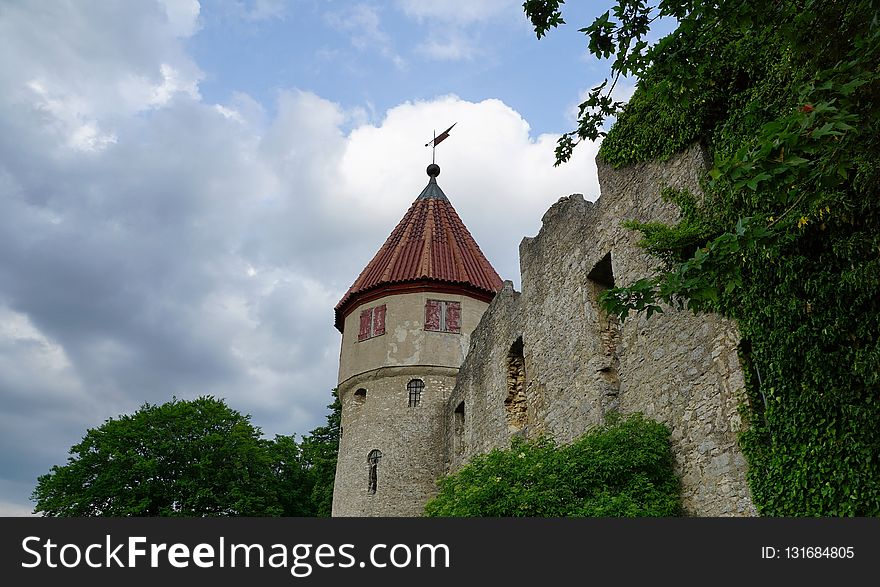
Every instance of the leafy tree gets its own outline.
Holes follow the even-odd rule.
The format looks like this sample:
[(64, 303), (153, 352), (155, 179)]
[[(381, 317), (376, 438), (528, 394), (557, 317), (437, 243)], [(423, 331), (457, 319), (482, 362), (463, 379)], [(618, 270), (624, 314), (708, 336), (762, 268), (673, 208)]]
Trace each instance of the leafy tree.
[(272, 470), (271, 490), (280, 508), (279, 515), (287, 517), (307, 517), (316, 515), (316, 508), (313, 502), (312, 493), (315, 482), (305, 457), (302, 445), (298, 445), (294, 436), (276, 435), (273, 441), (265, 443)]
[(327, 424), (311, 431), (310, 435), (303, 438), (301, 448), (304, 460), (309, 472), (311, 487), (310, 502), (312, 515), (323, 517), (330, 517), (332, 509), (332, 501), (341, 428), (341, 405), (336, 388), (331, 393), (334, 401), (328, 406), (330, 413), (327, 417)]
[(457, 473), (440, 480), (440, 494), (426, 504), (426, 515), (434, 517), (608, 517), (677, 516), (680, 512), (679, 483), (674, 473), (668, 428), (637, 414), (625, 419), (611, 417), (605, 425), (589, 432), (569, 446), (559, 446), (547, 437), (529, 443), (516, 437), (509, 448), (477, 456)]
[(36, 503), (35, 512), (50, 516), (254, 516), (279, 515), (283, 513), (273, 475), (273, 461), (268, 441), (261, 440), (260, 430), (249, 423), (249, 418), (226, 406), (223, 401), (208, 396), (189, 401), (175, 399), (162, 405), (144, 404), (136, 413), (108, 420), (98, 428), (88, 430), (82, 441), (71, 448), (67, 465), (53, 467), (49, 473), (40, 477), (32, 496)]
[(334, 390), (326, 425), (315, 429), (298, 444), (294, 436), (276, 435), (273, 440), (262, 439), (260, 428), (251, 425), (250, 419), (225, 405), (223, 401), (209, 396), (190, 401), (175, 400), (158, 406), (145, 404), (135, 413), (106, 421), (101, 427), (88, 430), (82, 441), (71, 448), (67, 465), (52, 467), (49, 473), (40, 477), (32, 496), (36, 503), (35, 512), (51, 516), (330, 516), (341, 420), (341, 405)]
[[(602, 302), (623, 319), (631, 312), (661, 313), (668, 306), (721, 313), (736, 320), (743, 338), (740, 353), (747, 381), (748, 401), (742, 410), (749, 425), (739, 442), (749, 462), (749, 481), (756, 507), (768, 515), (880, 515), (880, 346), (880, 199), (880, 23), (877, 0), (774, 0), (770, 2), (675, 0), (622, 0), (584, 29), (591, 54), (612, 59), (608, 81), (595, 87), (581, 106), (578, 128), (562, 137), (556, 149), (557, 164), (567, 160), (578, 142), (605, 136), (598, 156), (614, 166), (666, 158), (697, 140), (707, 146), (712, 160), (700, 196), (666, 189), (663, 196), (681, 206), (681, 220), (677, 226), (630, 222), (628, 226), (644, 233), (643, 246), (661, 261), (654, 276), (605, 292)], [(528, 0), (524, 5), (539, 38), (563, 22), (560, 0)], [(644, 43), (649, 26), (658, 15), (676, 18), (679, 28), (651, 48)], [(610, 90), (623, 75), (638, 79), (637, 90), (626, 106), (612, 100)], [(602, 126), (610, 115), (618, 118), (606, 137)]]

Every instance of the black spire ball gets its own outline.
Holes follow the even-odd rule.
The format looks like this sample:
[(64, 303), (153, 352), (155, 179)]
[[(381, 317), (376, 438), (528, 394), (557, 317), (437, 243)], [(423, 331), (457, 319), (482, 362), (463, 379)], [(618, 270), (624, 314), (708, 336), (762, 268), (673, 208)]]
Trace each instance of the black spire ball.
[(426, 172), (430, 177), (435, 178), (440, 175), (440, 166), (434, 163), (427, 166)]

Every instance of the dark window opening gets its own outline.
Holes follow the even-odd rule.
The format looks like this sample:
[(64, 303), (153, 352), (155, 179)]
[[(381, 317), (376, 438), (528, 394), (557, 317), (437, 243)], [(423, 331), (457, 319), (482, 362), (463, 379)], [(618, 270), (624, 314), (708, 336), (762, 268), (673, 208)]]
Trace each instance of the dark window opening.
[(358, 388), (354, 393), (354, 399), (355, 403), (359, 405), (364, 403), (366, 399), (367, 395), (367, 390), (363, 388)]
[(454, 421), (454, 430), (455, 452), (458, 456), (464, 453), (464, 439), (465, 417), (465, 406), (462, 400), (456, 408), (453, 415)]
[(421, 400), (422, 392), (424, 389), (424, 382), (419, 379), (412, 379), (407, 385), (409, 400), (409, 407), (419, 407)]
[(611, 252), (608, 252), (593, 268), (589, 273), (587, 285), (589, 289), (594, 314), (597, 322), (596, 326), (600, 346), (599, 351), (603, 360), (597, 370), (597, 376), (601, 385), (604, 389), (602, 404), (603, 415), (612, 412), (618, 411), (619, 405), (618, 395), (620, 390), (618, 345), (621, 334), (621, 326), (617, 317), (606, 312), (599, 301), (601, 294), (610, 288), (615, 287)]
[(611, 253), (609, 252), (595, 265), (588, 275), (588, 279), (596, 283), (604, 289), (609, 289), (615, 287), (611, 257)]
[(376, 494), (378, 482), (378, 465), (383, 453), (377, 449), (373, 449), (368, 455), (369, 478), (368, 481), (368, 494)]
[(527, 425), (527, 406), (525, 388), (526, 380), (523, 339), (519, 336), (510, 349), (507, 359), (507, 394), (504, 401), (508, 430), (511, 434), (520, 433)]

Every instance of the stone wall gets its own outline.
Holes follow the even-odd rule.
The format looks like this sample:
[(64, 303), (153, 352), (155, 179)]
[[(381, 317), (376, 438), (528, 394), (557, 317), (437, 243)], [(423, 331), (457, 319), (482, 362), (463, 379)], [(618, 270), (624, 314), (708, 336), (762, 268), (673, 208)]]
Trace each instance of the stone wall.
[(496, 447), (508, 445), (511, 434), (508, 428), (505, 407), (505, 401), (508, 395), (508, 369), (507, 358), (511, 347), (522, 334), (521, 315), (519, 311), (520, 294), (514, 291), (511, 282), (507, 281), (488, 308), (476, 330), (471, 335), (471, 346), (460, 371), (455, 389), (446, 407), (446, 471), (455, 470), (474, 455), (487, 452)]
[[(683, 506), (688, 515), (713, 516), (755, 515), (745, 479), (746, 465), (735, 439), (741, 426), (737, 410), (744, 384), (736, 352), (738, 337), (735, 326), (719, 317), (667, 310), (663, 315), (631, 317), (622, 325), (599, 308), (595, 298), (605, 287), (628, 284), (651, 273), (657, 263), (636, 246), (640, 235), (620, 226), (624, 219), (671, 222), (677, 218), (676, 207), (660, 199), (660, 187), (669, 186), (699, 191), (699, 177), (705, 165), (703, 150), (695, 146), (666, 162), (638, 164), (619, 171), (598, 163), (602, 196), (592, 204), (578, 194), (563, 198), (546, 212), (539, 235), (523, 240), (520, 247), (522, 293), (515, 293), (509, 281), (489, 307), (471, 338), (471, 345), (446, 408), (446, 471), (454, 471), (474, 455), (508, 445), (513, 433), (534, 437), (546, 433), (566, 443), (602, 421), (608, 411), (641, 412), (670, 426), (677, 470), (683, 484)], [(514, 422), (523, 414), (511, 414), (511, 392), (511, 371), (524, 371), (525, 419), (520, 426)], [(522, 360), (519, 366), (511, 352), (521, 340)]]
[[(437, 493), (436, 480), (444, 473), (443, 462), (444, 413), (448, 398), (455, 383), (456, 368), (418, 367), (386, 367), (368, 372), (350, 380), (339, 391), (342, 407), (342, 428), (335, 480), (332, 516), (420, 516), (428, 499)], [(409, 407), (407, 384), (416, 377), (425, 383), (419, 407)], [(370, 492), (368, 455), (374, 450), (380, 451), (382, 456), (377, 465), (377, 482), (375, 492)], [(366, 390), (365, 398), (354, 394), (358, 389)]]

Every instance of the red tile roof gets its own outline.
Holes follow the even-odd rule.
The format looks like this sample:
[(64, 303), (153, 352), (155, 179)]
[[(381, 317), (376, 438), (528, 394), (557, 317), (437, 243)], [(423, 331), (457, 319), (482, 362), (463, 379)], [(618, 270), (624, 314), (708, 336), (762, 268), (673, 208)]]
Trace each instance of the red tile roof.
[[(448, 293), (460, 293), (488, 301), (502, 288), (503, 282), (483, 253), (436, 182), (436, 175), (432, 175), (428, 184), (335, 308), (335, 325), (342, 332), (345, 317), (361, 300), (379, 297), (393, 291), (442, 291)], [(439, 168), (429, 170), (429, 175), (433, 170), (439, 175)]]

